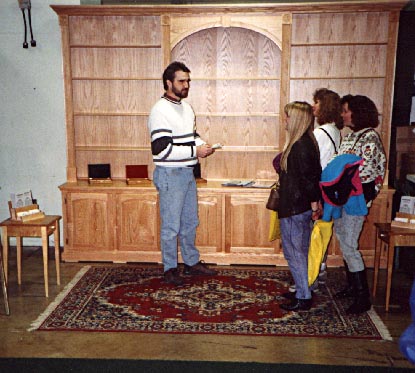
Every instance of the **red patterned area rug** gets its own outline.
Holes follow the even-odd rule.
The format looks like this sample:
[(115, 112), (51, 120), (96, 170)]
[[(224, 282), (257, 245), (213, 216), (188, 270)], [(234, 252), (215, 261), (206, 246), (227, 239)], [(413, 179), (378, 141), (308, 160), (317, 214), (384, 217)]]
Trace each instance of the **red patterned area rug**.
[(127, 332), (211, 334), (228, 334), (235, 335), (358, 338), (377, 340), (391, 339), (384, 325), (373, 310), (358, 316), (346, 315), (345, 310), (350, 304), (350, 300), (340, 301), (334, 299), (333, 295), (342, 285), (344, 280), (339, 272), (330, 272), (326, 283), (313, 298), (313, 308), (307, 312), (285, 312), (278, 305), (287, 301), (281, 295), (288, 290), (291, 279), (289, 271), (273, 268), (267, 269), (225, 268), (218, 268), (218, 275), (211, 277), (196, 276), (186, 277), (184, 285), (178, 287), (164, 283), (161, 266), (122, 265), (84, 267), (45, 312), (34, 322), (29, 330), (53, 331)]

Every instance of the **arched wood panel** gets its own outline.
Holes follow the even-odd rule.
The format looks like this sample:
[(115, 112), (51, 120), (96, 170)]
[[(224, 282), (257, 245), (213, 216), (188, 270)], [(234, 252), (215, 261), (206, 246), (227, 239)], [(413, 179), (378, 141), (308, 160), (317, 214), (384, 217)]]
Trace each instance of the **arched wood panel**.
[(198, 130), (201, 136), (210, 143), (222, 143), (225, 147), (203, 163), (205, 175), (210, 179), (223, 179), (239, 177), (248, 178), (276, 178), (271, 162), (278, 148), (279, 140), (279, 100), (281, 65), (281, 51), (274, 42), (258, 32), (238, 27), (216, 27), (194, 33), (181, 40), (172, 51), (172, 60), (181, 60), (191, 69), (191, 90), (187, 100), (193, 107), (197, 115)]

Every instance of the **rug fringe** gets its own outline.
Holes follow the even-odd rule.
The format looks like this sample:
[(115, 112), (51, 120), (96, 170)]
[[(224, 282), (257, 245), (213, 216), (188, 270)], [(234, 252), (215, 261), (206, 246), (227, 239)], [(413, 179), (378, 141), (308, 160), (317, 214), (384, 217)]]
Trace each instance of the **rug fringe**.
[(391, 335), (386, 326), (376, 312), (372, 307), (367, 313), (381, 335), (384, 340), (392, 341), (393, 339)]
[(51, 313), (61, 302), (72, 289), (76, 284), (82, 277), (92, 266), (85, 266), (78, 271), (78, 272), (74, 277), (57, 296), (54, 301), (51, 302), (43, 313), (34, 321), (31, 324), (27, 331), (33, 331), (39, 328), (46, 319)]

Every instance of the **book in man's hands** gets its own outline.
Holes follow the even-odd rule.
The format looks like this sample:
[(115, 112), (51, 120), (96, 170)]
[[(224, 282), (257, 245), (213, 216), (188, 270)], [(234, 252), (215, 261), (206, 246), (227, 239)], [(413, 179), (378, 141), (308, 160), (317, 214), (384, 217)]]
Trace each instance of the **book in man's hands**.
[(268, 189), (272, 187), (275, 183), (275, 181), (254, 180), (230, 180), (221, 184), (223, 185), (221, 186), (236, 186), (250, 188), (259, 188)]

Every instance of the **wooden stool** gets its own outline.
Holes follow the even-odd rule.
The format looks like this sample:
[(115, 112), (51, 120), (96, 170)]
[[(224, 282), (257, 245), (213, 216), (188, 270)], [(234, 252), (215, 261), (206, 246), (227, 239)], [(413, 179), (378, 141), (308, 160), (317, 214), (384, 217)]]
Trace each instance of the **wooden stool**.
[[(382, 241), (384, 243), (387, 251), (387, 272), (386, 295), (386, 311), (390, 310), (389, 309), (390, 291), (392, 278), (394, 254), (395, 250), (395, 246), (415, 246), (415, 229), (409, 229), (397, 227), (392, 227), (390, 223), (375, 223), (376, 230), (375, 243), (375, 248), (374, 271), (372, 296), (375, 297), (376, 295), (381, 252), (382, 246)], [(377, 242), (379, 238), (380, 242)]]
[(18, 284), (21, 285), (21, 264), (22, 242), (22, 237), (42, 237), (42, 242), (43, 266), (44, 272), (45, 294), (48, 298), (48, 238), (53, 232), (55, 243), (55, 259), (57, 279), (57, 284), (60, 285), (60, 258), (59, 247), (60, 243), (59, 226), (59, 221), (62, 216), (52, 215), (46, 215), (44, 218), (27, 222), (23, 222), (7, 219), (0, 223), (2, 230), (4, 268), (6, 281), (7, 283), (8, 268), (9, 237), (16, 237)]

